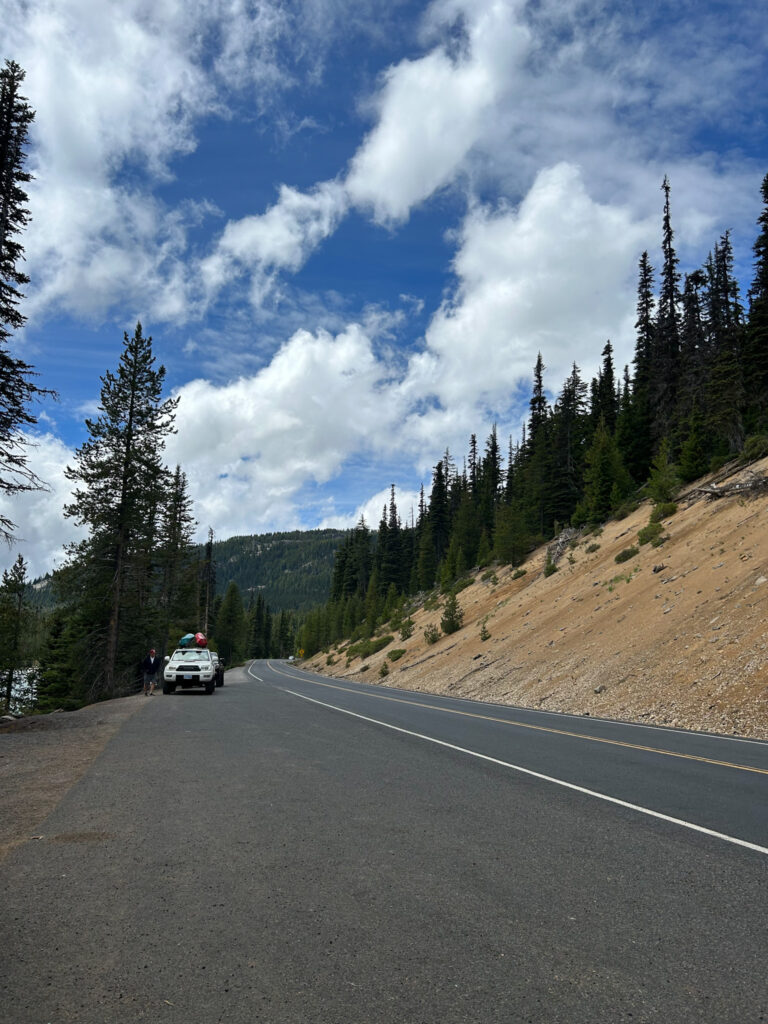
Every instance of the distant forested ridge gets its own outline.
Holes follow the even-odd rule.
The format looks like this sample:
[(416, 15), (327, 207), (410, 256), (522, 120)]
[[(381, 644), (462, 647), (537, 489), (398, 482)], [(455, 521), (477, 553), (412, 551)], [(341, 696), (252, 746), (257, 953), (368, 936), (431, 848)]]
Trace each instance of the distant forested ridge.
[(223, 595), (231, 582), (236, 583), (246, 605), (253, 603), (259, 592), (272, 610), (304, 611), (325, 601), (329, 598), (335, 554), (346, 538), (346, 531), (332, 529), (297, 531), (233, 537), (213, 543), (213, 557), (216, 567), (216, 595)]

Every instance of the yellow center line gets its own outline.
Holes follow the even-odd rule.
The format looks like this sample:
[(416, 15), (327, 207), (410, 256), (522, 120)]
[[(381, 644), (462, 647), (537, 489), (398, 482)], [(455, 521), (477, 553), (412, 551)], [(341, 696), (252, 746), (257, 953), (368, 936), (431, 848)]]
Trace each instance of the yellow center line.
[(454, 715), (493, 722), (525, 729), (558, 735), (667, 756), (764, 775), (768, 775), (768, 769), (761, 768), (703, 757), (654, 747), (594, 736), (557, 728), (522, 722), (516, 720), (460, 710), (368, 691), (352, 689), (338, 684), (332, 684), (309, 678), (304, 675), (291, 675), (268, 663), (271, 670), (295, 681), (303, 681), (318, 686), (353, 694), (362, 695), (379, 700), (403, 704)]

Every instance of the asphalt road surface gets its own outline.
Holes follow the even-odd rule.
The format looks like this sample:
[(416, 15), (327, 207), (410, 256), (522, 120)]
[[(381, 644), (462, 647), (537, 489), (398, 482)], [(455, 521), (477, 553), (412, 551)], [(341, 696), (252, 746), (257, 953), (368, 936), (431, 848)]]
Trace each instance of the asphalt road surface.
[(226, 685), (211, 696), (195, 692), (158, 695), (127, 721), (40, 829), (40, 837), (15, 848), (0, 868), (0, 1021), (4, 1024), (163, 1022), (171, 1024), (457, 1024), (461, 1022), (733, 1024), (768, 1021), (768, 744), (479, 704), (309, 676), (290, 664), (262, 662), (227, 673)]

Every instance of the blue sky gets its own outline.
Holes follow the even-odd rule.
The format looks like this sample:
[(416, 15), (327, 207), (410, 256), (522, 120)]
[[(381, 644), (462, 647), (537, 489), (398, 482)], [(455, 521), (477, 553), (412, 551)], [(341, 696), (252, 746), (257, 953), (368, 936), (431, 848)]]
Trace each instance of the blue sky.
[(400, 0), (188, 0), (1, 0), (5, 53), (26, 69), (25, 92), (37, 113), (29, 150), (31, 223), (24, 237), (30, 281), (24, 308), (29, 321), (13, 347), (61, 397), (42, 406), (32, 463), (51, 489), (1, 506), (19, 525), (17, 546), (35, 574), (61, 563), (61, 545), (77, 531), (60, 513), (69, 491), (62, 470), (84, 438), (83, 420), (97, 405), (101, 373), (116, 366), (123, 333), (141, 319), (181, 403), (166, 458), (187, 471), (202, 537), (211, 525), (217, 536), (354, 523), (362, 511), (375, 525), (392, 481), (397, 485), (403, 517), (447, 445), (461, 461), (472, 431), (483, 441), (496, 421), (503, 439), (520, 436), (537, 351), (545, 358), (547, 387), (557, 393), (574, 359), (590, 377), (609, 337), (621, 366), (632, 358), (637, 260), (645, 248), (658, 267), (664, 174), (671, 178), (674, 237), (683, 270), (700, 266), (723, 230), (731, 229), (744, 292), (749, 284), (761, 179), (768, 170), (766, 135), (768, 12), (750, 1), (623, 4), (597, 0)]

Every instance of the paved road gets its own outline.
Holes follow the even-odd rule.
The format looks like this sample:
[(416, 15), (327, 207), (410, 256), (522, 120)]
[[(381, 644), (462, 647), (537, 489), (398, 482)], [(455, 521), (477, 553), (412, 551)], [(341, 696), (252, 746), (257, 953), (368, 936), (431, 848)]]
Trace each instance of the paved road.
[(715, 832), (725, 840), (768, 852), (768, 743), (700, 733), (445, 698), (375, 685), (366, 686), (307, 673), (290, 664), (270, 663), (249, 667), (250, 676), (307, 699), (454, 747), (470, 755), (498, 761), (511, 769), (544, 775), (553, 782), (587, 789), (595, 796), (628, 803), (642, 813), (670, 817), (682, 826)]
[(765, 952), (768, 947), (768, 745), (637, 728), (316, 680), (283, 663), (227, 672), (227, 685), (211, 697), (195, 693), (157, 696), (127, 723), (39, 830), (43, 838), (18, 847), (0, 868), (2, 974), (0, 978), (1, 1024), (162, 1022), (192, 1024), (387, 1024), (689, 1022), (768, 1022)]

